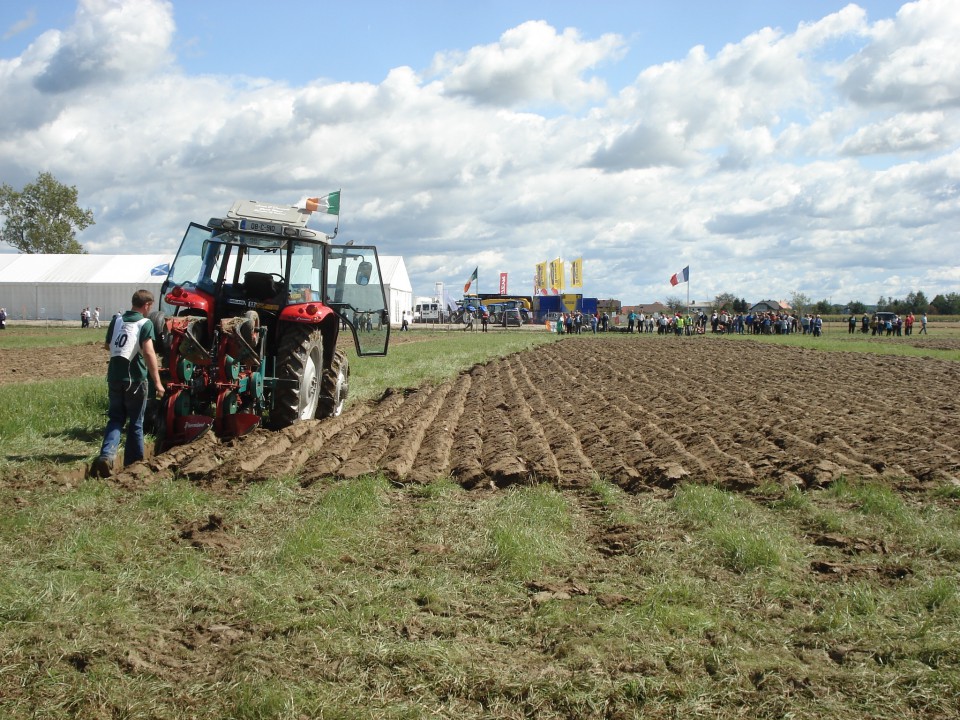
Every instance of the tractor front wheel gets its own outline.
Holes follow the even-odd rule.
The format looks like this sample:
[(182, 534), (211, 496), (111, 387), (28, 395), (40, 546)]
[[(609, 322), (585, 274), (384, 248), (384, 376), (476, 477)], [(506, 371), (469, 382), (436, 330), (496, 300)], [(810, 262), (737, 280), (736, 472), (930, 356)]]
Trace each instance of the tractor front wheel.
[(322, 334), (315, 327), (294, 325), (286, 329), (280, 341), (276, 361), (276, 373), (278, 381), (271, 414), (271, 425), (276, 428), (286, 427), (297, 421), (316, 417), (319, 400), (323, 369)]
[(342, 412), (349, 390), (349, 381), (350, 371), (347, 356), (342, 351), (336, 350), (332, 359), (331, 365), (323, 374), (321, 386), (318, 417), (322, 418), (339, 416)]

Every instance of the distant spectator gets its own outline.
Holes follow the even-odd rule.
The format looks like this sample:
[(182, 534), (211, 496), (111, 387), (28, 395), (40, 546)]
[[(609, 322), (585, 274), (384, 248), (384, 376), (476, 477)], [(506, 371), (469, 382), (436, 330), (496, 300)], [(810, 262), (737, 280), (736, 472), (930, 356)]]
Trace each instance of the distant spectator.
[(0, 307), (0, 331), (6, 328), (7, 313), (4, 307)]

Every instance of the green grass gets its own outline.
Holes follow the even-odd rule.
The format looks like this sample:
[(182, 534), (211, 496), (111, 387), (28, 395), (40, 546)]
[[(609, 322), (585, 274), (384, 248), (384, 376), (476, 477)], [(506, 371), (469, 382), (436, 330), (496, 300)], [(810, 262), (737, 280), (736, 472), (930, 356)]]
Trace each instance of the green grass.
[(15, 322), (8, 322), (7, 330), (0, 332), (0, 349), (6, 348), (13, 349), (59, 347), (92, 344), (102, 344), (105, 338), (106, 324), (100, 329), (83, 329), (79, 327), (79, 321), (76, 326), (65, 327), (60, 325), (44, 326), (32, 326), (20, 325)]
[(502, 500), (490, 507), (493, 514), (487, 521), (489, 532), (488, 542), (490, 555), (510, 574), (521, 579), (531, 579), (543, 573), (548, 567), (568, 564), (578, 549), (572, 520), (567, 502), (560, 493), (544, 485), (510, 490)]
[(23, 384), (0, 385), (0, 445), (5, 449), (0, 461), (0, 470), (11, 465), (31, 465), (85, 461), (97, 452), (106, 420), (107, 400), (106, 382), (101, 378), (74, 378), (58, 381), (46, 381)]
[[(794, 490), (762, 501), (711, 487), (683, 486), (669, 499), (625, 493), (599, 478), (580, 494), (533, 486), (496, 493), (467, 492), (445, 478), (426, 486), (395, 488), (377, 476), (347, 483), (325, 482), (301, 489), (294, 478), (278, 479), (226, 495), (171, 477), (133, 492), (98, 481), (1, 489), (0, 646), (4, 648), (0, 712), (5, 717), (269, 717), (692, 717), (708, 706), (712, 717), (782, 717), (951, 717), (960, 683), (960, 595), (953, 562), (911, 542), (921, 519), (929, 532), (956, 532), (957, 515), (934, 496), (903, 502), (872, 485), (851, 480), (799, 498)], [(841, 550), (812, 544), (810, 518), (831, 512), (865, 541), (887, 537), (890, 554), (847, 555)], [(180, 538), (180, 528), (213, 512), (223, 518), (224, 545), (196, 549)], [(606, 558), (595, 553), (590, 534), (609, 526), (636, 533), (632, 551)], [(813, 558), (849, 567), (847, 580), (817, 575), (808, 568)], [(898, 580), (876, 572), (886, 564), (910, 565), (911, 573)]]
[(674, 510), (696, 530), (702, 531), (703, 538), (718, 551), (722, 564), (729, 569), (739, 572), (776, 568), (797, 553), (789, 533), (776, 522), (774, 517), (768, 515), (745, 498), (736, 494), (704, 486), (683, 486), (678, 491), (673, 502)]

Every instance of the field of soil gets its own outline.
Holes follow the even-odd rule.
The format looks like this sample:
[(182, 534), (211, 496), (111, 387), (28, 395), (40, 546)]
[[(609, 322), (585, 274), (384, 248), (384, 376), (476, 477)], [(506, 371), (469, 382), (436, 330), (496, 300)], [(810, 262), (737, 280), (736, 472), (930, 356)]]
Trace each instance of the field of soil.
[(326, 476), (352, 478), (379, 470), (398, 483), (423, 483), (448, 475), (467, 488), (501, 487), (518, 483), (545, 482), (561, 488), (583, 487), (599, 476), (633, 493), (672, 486), (682, 481), (712, 483), (735, 490), (771, 483), (809, 487), (829, 484), (840, 476), (885, 477), (904, 489), (960, 482), (960, 403), (956, 395), (960, 373), (957, 363), (918, 358), (827, 352), (706, 338), (609, 339), (602, 342), (564, 341), (476, 366), (444, 384), (389, 391), (376, 401), (350, 405), (339, 419), (301, 423), (279, 433), (260, 430), (223, 444), (210, 435), (132, 467), (117, 480), (136, 484), (167, 470), (211, 485), (247, 482), (296, 473), (306, 486)]

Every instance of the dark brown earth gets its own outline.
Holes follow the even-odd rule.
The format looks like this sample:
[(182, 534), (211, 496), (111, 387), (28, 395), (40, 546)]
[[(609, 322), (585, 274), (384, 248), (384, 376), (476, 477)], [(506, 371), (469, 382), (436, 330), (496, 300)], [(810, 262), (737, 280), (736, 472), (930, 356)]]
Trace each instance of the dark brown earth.
[(398, 483), (423, 483), (448, 475), (467, 488), (500, 487), (518, 483), (545, 482), (561, 488), (578, 488), (602, 477), (633, 493), (672, 486), (681, 481), (713, 483), (733, 490), (771, 483), (804, 487), (827, 485), (839, 477), (884, 477), (906, 490), (960, 481), (960, 403), (954, 390), (960, 385), (960, 364), (932, 359), (816, 351), (745, 342), (669, 338), (641, 341), (559, 342), (474, 367), (447, 382), (416, 389), (392, 389), (376, 401), (349, 406), (341, 418), (301, 423), (278, 433), (262, 430), (224, 444), (209, 436), (134, 466), (117, 479), (134, 485), (168, 470), (211, 485), (254, 481), (297, 473), (305, 486), (327, 476), (350, 478), (379, 470)]

